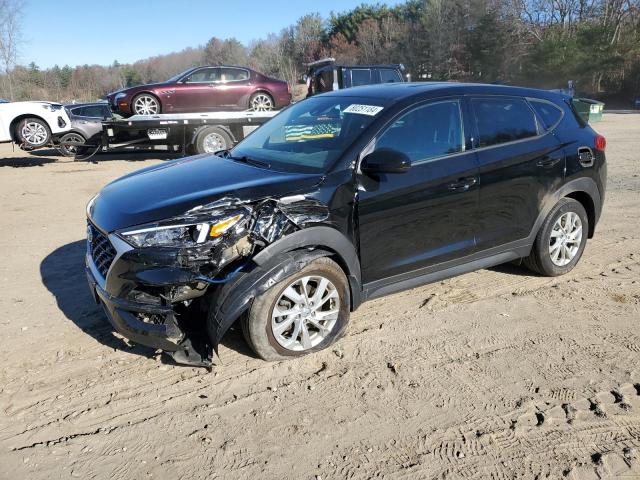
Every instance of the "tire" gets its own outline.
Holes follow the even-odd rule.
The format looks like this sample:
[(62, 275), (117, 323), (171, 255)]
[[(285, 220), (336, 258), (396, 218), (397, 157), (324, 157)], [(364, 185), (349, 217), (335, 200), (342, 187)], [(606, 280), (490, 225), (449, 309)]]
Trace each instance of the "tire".
[(208, 153), (214, 153), (218, 151), (230, 149), (233, 145), (233, 142), (230, 136), (223, 128), (214, 126), (209, 126), (201, 129), (197, 134), (195, 148), (197, 154)]
[(589, 228), (589, 222), (587, 214), (581, 203), (571, 198), (562, 198), (548, 214), (537, 235), (530, 255), (523, 260), (524, 265), (531, 270), (545, 276), (557, 276), (565, 274), (572, 270), (580, 259), (586, 245)]
[(256, 111), (272, 111), (275, 107), (275, 103), (272, 96), (265, 92), (256, 92), (250, 97), (248, 106), (249, 110)]
[(64, 135), (60, 138), (60, 144), (57, 148), (58, 152), (62, 155), (66, 157), (74, 157), (77, 155), (78, 151), (83, 149), (75, 146), (64, 146), (63, 144), (67, 142), (71, 142), (82, 143), (86, 142), (85, 138), (81, 133), (71, 132)]
[[(329, 258), (323, 257), (312, 262), (299, 272), (283, 280), (255, 298), (248, 312), (241, 318), (242, 330), (248, 344), (259, 357), (267, 361), (278, 361), (290, 359), (325, 349), (342, 336), (349, 321), (350, 309), (350, 295), (347, 280), (341, 268)], [(320, 306), (310, 307), (311, 303), (305, 304), (306, 319), (295, 314), (275, 316), (278, 321), (271, 319), (277, 304), (289, 310), (302, 311), (285, 292), (292, 288), (298, 294), (305, 279), (312, 301), (320, 281), (329, 281), (322, 294), (326, 300)], [(273, 328), (279, 324), (288, 326), (281, 333)], [(317, 312), (330, 312), (336, 310), (334, 314), (326, 314), (321, 317), (316, 316)], [(323, 331), (316, 325), (322, 325), (327, 331)], [(296, 328), (299, 333), (293, 338)], [(288, 339), (290, 345), (285, 348)], [(306, 329), (307, 335), (302, 335)]]
[(51, 132), (47, 123), (39, 118), (32, 117), (28, 117), (19, 122), (16, 127), (16, 135), (21, 144), (29, 149), (39, 148), (45, 146), (50, 143), (51, 137)]
[(144, 93), (137, 95), (132, 99), (131, 108), (133, 115), (153, 115), (160, 114), (162, 110), (161, 103), (158, 98), (151, 94), (147, 93)]

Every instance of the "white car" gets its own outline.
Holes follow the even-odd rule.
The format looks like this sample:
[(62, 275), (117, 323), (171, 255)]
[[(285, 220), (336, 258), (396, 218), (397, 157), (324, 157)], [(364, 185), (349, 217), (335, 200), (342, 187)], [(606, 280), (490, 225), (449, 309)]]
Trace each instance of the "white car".
[(15, 102), (0, 103), (0, 142), (15, 142), (22, 148), (28, 150), (43, 147), (50, 144), (62, 134), (70, 130), (71, 123), (66, 111), (61, 104), (48, 102), (33, 101)]

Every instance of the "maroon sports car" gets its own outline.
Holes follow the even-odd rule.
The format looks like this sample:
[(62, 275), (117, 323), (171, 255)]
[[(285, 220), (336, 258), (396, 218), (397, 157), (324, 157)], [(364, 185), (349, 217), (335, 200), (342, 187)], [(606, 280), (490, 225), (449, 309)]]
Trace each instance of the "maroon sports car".
[(286, 82), (268, 77), (248, 68), (232, 66), (206, 66), (192, 68), (161, 83), (136, 86), (108, 94), (107, 98), (113, 110), (127, 116), (135, 114), (150, 115), (161, 113), (193, 112), (225, 110), (269, 110), (283, 108), (291, 103), (291, 91)]

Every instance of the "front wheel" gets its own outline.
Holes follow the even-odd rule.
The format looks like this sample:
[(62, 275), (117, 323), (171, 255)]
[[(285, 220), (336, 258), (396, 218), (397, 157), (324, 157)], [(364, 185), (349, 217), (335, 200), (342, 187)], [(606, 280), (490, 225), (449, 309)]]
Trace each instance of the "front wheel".
[(255, 111), (270, 111), (275, 108), (275, 104), (273, 98), (268, 94), (264, 92), (256, 92), (250, 97), (249, 104), (249, 109)]
[(329, 258), (322, 257), (312, 262), (299, 272), (283, 280), (255, 298), (248, 312), (242, 319), (242, 330), (247, 341), (258, 356), (267, 361), (285, 360), (304, 355), (327, 348), (341, 336), (348, 324), (350, 309), (350, 298), (347, 280), (341, 268)]
[(30, 149), (43, 147), (49, 143), (51, 138), (51, 133), (49, 127), (46, 122), (38, 118), (25, 118), (18, 123), (17, 128), (17, 136), (22, 145)]
[(161, 113), (161, 105), (158, 99), (154, 96), (150, 94), (140, 94), (133, 98), (132, 105), (132, 110), (134, 115), (153, 115)]
[(537, 273), (547, 276), (558, 276), (567, 273), (573, 269), (580, 259), (585, 248), (589, 229), (589, 223), (587, 214), (581, 203), (571, 198), (562, 198), (553, 208), (544, 221), (538, 233), (531, 254), (524, 261), (525, 266)]

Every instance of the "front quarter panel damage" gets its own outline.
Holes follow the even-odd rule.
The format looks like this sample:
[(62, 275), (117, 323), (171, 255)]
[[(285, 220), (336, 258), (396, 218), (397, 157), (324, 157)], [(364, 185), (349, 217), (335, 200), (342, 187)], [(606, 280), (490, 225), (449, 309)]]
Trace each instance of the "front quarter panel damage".
[[(232, 197), (226, 197), (210, 204), (199, 206), (181, 216), (158, 224), (211, 222), (219, 218), (241, 215), (241, 220), (219, 237), (200, 244), (182, 248), (168, 247), (135, 248), (122, 256), (127, 269), (115, 272), (119, 278), (117, 296), (129, 301), (170, 308), (172, 313), (164, 317), (172, 332), (171, 338), (162, 339), (158, 347), (166, 351), (179, 363), (207, 366), (218, 362), (216, 351), (220, 340), (229, 327), (250, 304), (250, 300), (287, 276), (297, 271), (313, 259), (330, 254), (322, 250), (291, 252), (278, 255), (259, 265), (252, 261), (253, 256), (268, 246), (292, 233), (313, 225), (331, 225), (328, 207), (309, 194), (278, 198), (267, 198), (252, 202)], [(187, 326), (184, 313), (195, 299), (199, 305), (199, 312), (207, 311), (209, 342), (203, 346), (201, 338)], [(147, 319), (137, 313), (146, 322), (158, 322), (158, 316), (151, 316)], [(167, 341), (171, 342), (173, 348), (167, 348)]]

